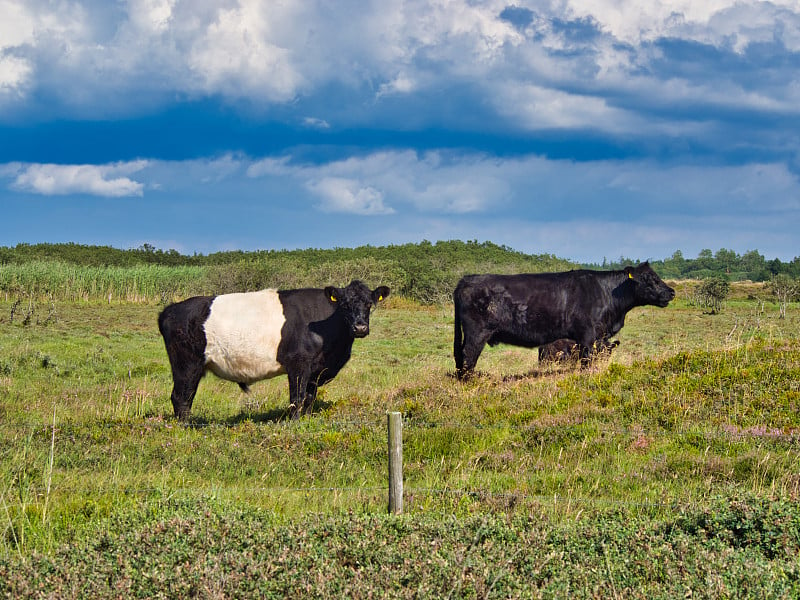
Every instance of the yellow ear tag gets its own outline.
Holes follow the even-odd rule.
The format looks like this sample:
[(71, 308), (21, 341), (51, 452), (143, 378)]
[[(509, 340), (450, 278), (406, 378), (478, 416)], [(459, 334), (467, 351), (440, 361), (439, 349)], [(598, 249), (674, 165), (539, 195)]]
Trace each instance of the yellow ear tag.
[(337, 302), (337, 298), (333, 295), (332, 296), (331, 294), (330, 299), (332, 302)]
[(378, 299), (379, 302), (383, 300), (383, 296), (381, 294)]
[(633, 277), (631, 273), (628, 273), (628, 275), (629, 279), (633, 279)]

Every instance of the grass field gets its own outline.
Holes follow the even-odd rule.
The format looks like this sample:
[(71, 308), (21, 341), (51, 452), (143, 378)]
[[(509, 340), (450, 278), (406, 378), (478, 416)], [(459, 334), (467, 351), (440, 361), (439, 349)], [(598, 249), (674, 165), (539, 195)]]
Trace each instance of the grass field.
[[(256, 384), (248, 395), (211, 375), (202, 381), (188, 426), (171, 419), (169, 368), (155, 322), (160, 307), (155, 303), (0, 299), (0, 593), (8, 597), (332, 597), (781, 597), (800, 595), (800, 313), (794, 304), (782, 320), (759, 286), (736, 285), (723, 313), (711, 316), (688, 304), (683, 283), (668, 309), (642, 308), (631, 311), (612, 357), (585, 370), (539, 366), (535, 351), (505, 346), (486, 349), (478, 364), (479, 376), (463, 384), (452, 376), (452, 306), (423, 306), (395, 297), (374, 313), (370, 337), (355, 342), (353, 360), (321, 393), (313, 414), (294, 423), (285, 420), (288, 388), (285, 377)], [(397, 410), (404, 415), (405, 515), (387, 516), (386, 412)]]

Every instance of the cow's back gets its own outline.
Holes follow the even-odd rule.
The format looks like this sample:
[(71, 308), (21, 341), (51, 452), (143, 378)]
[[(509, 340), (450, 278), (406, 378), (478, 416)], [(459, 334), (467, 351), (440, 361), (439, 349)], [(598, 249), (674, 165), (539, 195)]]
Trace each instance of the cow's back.
[(595, 294), (599, 284), (598, 273), (586, 270), (576, 270), (562, 273), (530, 273), (503, 275), (499, 274), (469, 275), (462, 277), (457, 286), (455, 294), (465, 298), (480, 295), (490, 295), (495, 297), (505, 295), (520, 301), (530, 299), (554, 300), (565, 295), (576, 300), (578, 296)]
[(573, 271), (564, 273), (545, 273), (502, 275), (470, 275), (461, 279), (455, 293), (457, 307), (462, 317), (467, 316), (496, 331), (489, 344), (501, 342), (523, 345), (537, 345), (568, 336), (578, 315), (588, 314), (603, 292), (595, 274), (587, 271)]

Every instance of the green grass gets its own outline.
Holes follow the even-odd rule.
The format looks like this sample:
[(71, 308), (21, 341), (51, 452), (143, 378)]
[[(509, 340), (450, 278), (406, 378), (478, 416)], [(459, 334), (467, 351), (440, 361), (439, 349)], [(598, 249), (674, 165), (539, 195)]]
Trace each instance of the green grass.
[[(800, 548), (800, 315), (793, 304), (786, 319), (777, 319), (777, 307), (743, 298), (713, 317), (679, 299), (667, 309), (641, 308), (630, 313), (613, 356), (585, 370), (539, 366), (534, 351), (506, 346), (486, 349), (478, 364), (480, 375), (463, 384), (453, 377), (451, 306), (422, 306), (394, 297), (374, 313), (370, 337), (356, 341), (352, 361), (321, 393), (313, 414), (296, 422), (285, 421), (288, 390), (285, 377), (255, 384), (249, 395), (211, 375), (202, 381), (188, 426), (171, 419), (169, 367), (156, 324), (158, 303), (57, 301), (47, 309), (50, 319), (10, 320), (14, 297), (0, 304), (0, 595), (80, 597), (91, 587), (99, 597), (123, 595), (275, 596), (308, 585), (310, 595), (457, 597), (672, 597), (690, 590), (702, 597), (736, 597), (736, 590), (762, 590), (765, 598), (798, 591), (797, 559)], [(387, 517), (386, 411), (404, 413), (405, 516)], [(325, 575), (304, 576), (325, 564)]]
[(208, 268), (197, 266), (181, 266), (143, 265), (122, 267), (118, 266), (86, 266), (54, 261), (43, 261), (21, 264), (4, 264), (0, 270), (0, 288), (6, 300), (18, 298), (30, 299), (52, 298), (60, 301), (91, 300), (138, 302), (147, 301), (169, 300), (176, 295), (201, 294)]

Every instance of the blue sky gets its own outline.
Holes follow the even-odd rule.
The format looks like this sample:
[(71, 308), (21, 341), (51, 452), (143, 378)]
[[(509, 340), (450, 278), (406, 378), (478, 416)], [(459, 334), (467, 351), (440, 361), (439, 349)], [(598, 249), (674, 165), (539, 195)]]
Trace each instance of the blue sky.
[(0, 0), (0, 205), (0, 244), (67, 242), (134, 248), (146, 243), (191, 254), (229, 250), (346, 247), (455, 239), (490, 241), (530, 253), (549, 253), (585, 263), (620, 257), (661, 259), (678, 250), (692, 258), (702, 249), (758, 250), (769, 259), (790, 260), (800, 254), (800, 9), (799, 1), (705, 0), (560, 0), (556, 1), (392, 0), (297, 0), (292, 2), (239, 0)]

